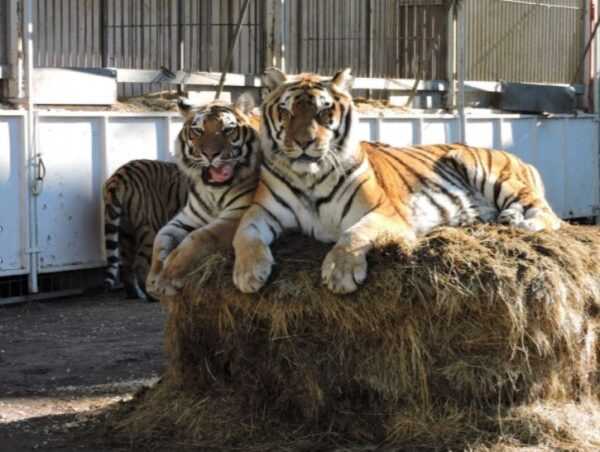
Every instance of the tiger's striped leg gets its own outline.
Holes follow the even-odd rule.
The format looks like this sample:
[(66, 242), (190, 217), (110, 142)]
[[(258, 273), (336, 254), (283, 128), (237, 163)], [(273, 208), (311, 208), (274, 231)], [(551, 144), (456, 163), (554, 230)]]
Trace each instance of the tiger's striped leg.
[(238, 225), (239, 221), (235, 220), (217, 220), (190, 233), (168, 256), (164, 262), (159, 284), (161, 293), (168, 296), (172, 296), (178, 293), (183, 287), (183, 278), (197, 267), (208, 256), (218, 251), (231, 248), (234, 235)]
[(411, 244), (415, 239), (414, 233), (403, 219), (398, 215), (390, 216), (381, 210), (376, 210), (369, 213), (342, 234), (335, 246), (331, 249), (323, 261), (321, 274), (323, 283), (334, 293), (343, 294), (354, 292), (367, 277), (367, 265), (366, 256), (378, 239), (393, 240), (397, 242)]
[(190, 226), (183, 227), (180, 225), (187, 225), (185, 216), (182, 212), (175, 216), (169, 223), (159, 230), (154, 240), (152, 259), (146, 283), (146, 290), (151, 294), (155, 296), (161, 296), (160, 283), (160, 275), (163, 269), (163, 263), (171, 251), (176, 248), (179, 244), (194, 227)]
[[(240, 225), (234, 237), (233, 244), (235, 250), (234, 283), (241, 292), (248, 293), (257, 292), (268, 281), (274, 261), (269, 245), (283, 232), (284, 228), (292, 228), (297, 225), (292, 220), (290, 213), (279, 212), (280, 216), (276, 217), (273, 213), (274, 209), (268, 209), (259, 204), (253, 204), (242, 218)], [(260, 184), (257, 193), (257, 198), (263, 188)]]
[(544, 187), (538, 170), (531, 165), (523, 164), (520, 169), (522, 177), (510, 179), (502, 183), (500, 195), (507, 193), (501, 205), (502, 209), (497, 218), (498, 223), (507, 224), (519, 228), (535, 232), (542, 230), (555, 230), (560, 228), (561, 221), (549, 206), (544, 194)]

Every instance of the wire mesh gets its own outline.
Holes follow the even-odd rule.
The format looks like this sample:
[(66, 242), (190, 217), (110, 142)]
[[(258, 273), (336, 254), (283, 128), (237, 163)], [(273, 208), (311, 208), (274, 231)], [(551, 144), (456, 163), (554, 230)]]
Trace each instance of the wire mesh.
[[(38, 274), (38, 288), (40, 293), (44, 294), (48, 294), (53, 292), (78, 289), (82, 290), (101, 287), (103, 279), (103, 269), (96, 268), (90, 269)], [(2, 299), (27, 296), (29, 294), (28, 287), (28, 279), (27, 275), (20, 275), (0, 278), (0, 300)]]

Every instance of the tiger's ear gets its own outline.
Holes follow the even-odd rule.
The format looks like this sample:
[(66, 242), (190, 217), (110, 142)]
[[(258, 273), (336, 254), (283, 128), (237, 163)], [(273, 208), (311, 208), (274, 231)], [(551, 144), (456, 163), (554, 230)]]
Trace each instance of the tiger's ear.
[(275, 90), (278, 87), (287, 81), (287, 75), (283, 72), (277, 68), (273, 67), (268, 67), (265, 71), (262, 77), (262, 82), (263, 86), (269, 91)]
[(256, 106), (254, 98), (250, 92), (246, 91), (239, 96), (234, 103), (234, 107), (239, 110), (246, 115), (249, 115)]
[(337, 88), (341, 90), (349, 92), (352, 87), (352, 82), (353, 80), (351, 74), (351, 68), (347, 68), (337, 72), (332, 78), (331, 83)]
[(188, 98), (180, 97), (177, 102), (177, 106), (180, 113), (184, 120), (187, 120), (194, 115), (194, 106)]

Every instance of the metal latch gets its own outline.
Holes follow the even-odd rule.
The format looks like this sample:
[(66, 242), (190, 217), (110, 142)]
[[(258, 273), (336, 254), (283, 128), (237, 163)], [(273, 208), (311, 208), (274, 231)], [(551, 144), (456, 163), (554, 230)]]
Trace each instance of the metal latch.
[(35, 173), (34, 179), (32, 183), (32, 191), (33, 195), (37, 196), (41, 193), (43, 189), (43, 185), (46, 174), (46, 168), (42, 157), (38, 154), (34, 163), (34, 175)]

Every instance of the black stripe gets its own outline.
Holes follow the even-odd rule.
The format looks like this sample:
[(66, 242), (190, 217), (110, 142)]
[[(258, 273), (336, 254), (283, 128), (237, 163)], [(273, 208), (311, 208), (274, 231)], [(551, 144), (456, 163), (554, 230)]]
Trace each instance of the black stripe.
[(277, 195), (265, 181), (262, 181), (264, 186), (275, 200), (277, 202), (286, 209), (292, 214), (298, 227), (300, 226), (300, 222), (295, 212), (291, 207), (281, 196)]
[(356, 195), (360, 189), (370, 178), (370, 176), (359, 183), (356, 187), (354, 191), (346, 202), (343, 209), (342, 214), (340, 221), (344, 221), (343, 220), (347, 214), (353, 202)]
[(262, 162), (264, 163), (260, 166), (265, 169), (273, 176), (286, 186), (292, 191), (294, 195), (300, 198), (306, 198), (305, 190), (303, 190), (295, 186), (282, 175), (274, 168), (270, 167), (266, 162)]
[[(462, 200), (458, 196), (451, 193), (444, 187), (431, 179), (427, 179), (432, 183), (426, 185), (435, 185), (438, 189), (441, 192), (452, 200), (457, 207), (461, 208), (463, 205)], [(424, 162), (413, 153), (407, 152), (402, 155), (410, 157), (418, 161), (427, 167), (427, 162)], [(433, 174), (435, 174), (445, 180), (452, 185), (454, 184), (435, 170)]]
[[(193, 199), (197, 200), (205, 212), (209, 212), (209, 214), (211, 210), (204, 200), (202, 199), (201, 194), (197, 192), (196, 184), (192, 184), (191, 188), (191, 192), (190, 194)], [(188, 201), (189, 203), (189, 198)]]
[(107, 215), (109, 219), (114, 221), (120, 217), (120, 213), (113, 205), (109, 204), (108, 203), (105, 207)]
[(118, 228), (116, 225), (109, 223), (105, 223), (104, 228), (105, 235), (106, 234), (114, 234), (118, 233)]
[(195, 209), (192, 202), (190, 201), (188, 201), (187, 206), (192, 212), (194, 216), (204, 222), (204, 224), (208, 224), (209, 223), (203, 215)]
[(307, 189), (313, 191), (315, 187), (320, 184), (328, 178), (335, 169), (335, 168), (332, 164), (332, 167), (326, 172), (322, 175), (312, 184)]
[(110, 264), (114, 264), (119, 263), (119, 257), (115, 256), (111, 256), (107, 257), (107, 262)]
[[(278, 225), (281, 231), (285, 229), (280, 221), (271, 211), (261, 204), (256, 202), (252, 204), (257, 206), (266, 212), (271, 219)], [(274, 235), (275, 238), (278, 235)]]
[(195, 230), (196, 228), (192, 226), (186, 224), (179, 220), (175, 220), (171, 222), (170, 225), (184, 230), (189, 233)]
[(116, 241), (110, 240), (106, 240), (105, 242), (105, 246), (107, 250), (114, 250), (118, 248), (118, 242)]
[(325, 203), (329, 202), (334, 197), (336, 193), (347, 179), (350, 176), (363, 164), (365, 156), (361, 161), (350, 168), (342, 175), (339, 177), (338, 181), (329, 194), (323, 197), (316, 199), (315, 204), (318, 211), (320, 206)]
[[(428, 182), (428, 180), (419, 174), (411, 168), (405, 163), (391, 153), (386, 151), (384, 154), (390, 157), (396, 162), (402, 166), (403, 168), (414, 176), (424, 188), (424, 189), (419, 190), (419, 193), (427, 197), (432, 205), (437, 208), (439, 213), (442, 217), (445, 223), (449, 223), (449, 218), (447, 210), (438, 203), (435, 200), (427, 191), (426, 188), (431, 188), (431, 186)], [(449, 196), (447, 190), (432, 181), (432, 184), (445, 194)], [(404, 180), (400, 175), (399, 171), (397, 171), (398, 175)], [(414, 190), (410, 192), (414, 194)], [(458, 207), (462, 207), (462, 203), (461, 205)]]
[(232, 198), (228, 201), (227, 202), (223, 208), (223, 210), (227, 209), (227, 208), (240, 198), (246, 195), (255, 191), (255, 187), (253, 187), (249, 189), (239, 193)]

